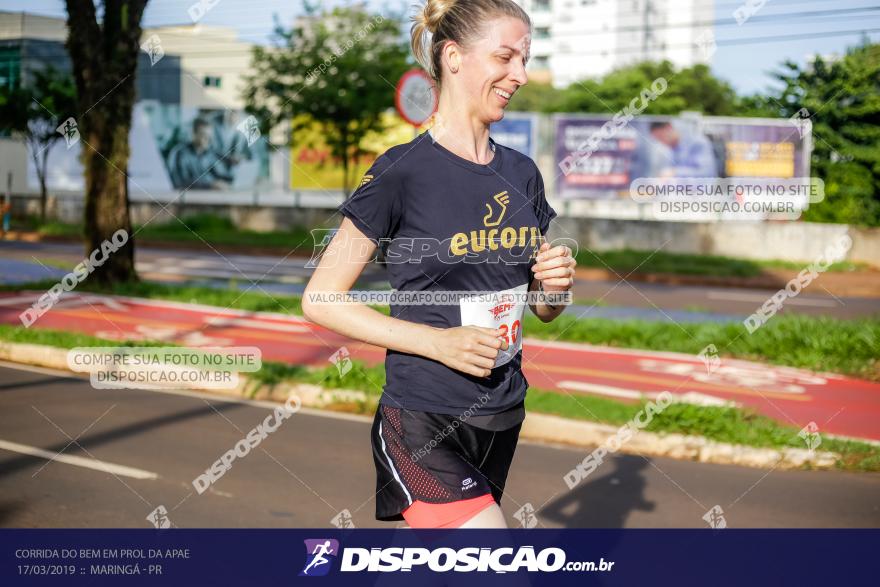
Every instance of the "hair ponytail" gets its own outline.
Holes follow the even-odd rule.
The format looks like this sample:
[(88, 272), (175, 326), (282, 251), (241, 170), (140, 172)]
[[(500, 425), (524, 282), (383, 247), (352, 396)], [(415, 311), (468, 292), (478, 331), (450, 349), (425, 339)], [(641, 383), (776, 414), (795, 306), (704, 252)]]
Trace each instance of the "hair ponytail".
[(511, 0), (427, 0), (423, 7), (416, 5), (418, 10), (412, 18), (413, 24), (411, 28), (411, 46), (415, 59), (425, 70), (439, 89), (442, 75), (442, 71), (440, 54), (445, 41), (452, 40), (463, 46), (470, 40), (479, 35), (485, 22), (497, 16), (509, 16), (518, 18), (531, 27), (530, 19), (523, 9)]

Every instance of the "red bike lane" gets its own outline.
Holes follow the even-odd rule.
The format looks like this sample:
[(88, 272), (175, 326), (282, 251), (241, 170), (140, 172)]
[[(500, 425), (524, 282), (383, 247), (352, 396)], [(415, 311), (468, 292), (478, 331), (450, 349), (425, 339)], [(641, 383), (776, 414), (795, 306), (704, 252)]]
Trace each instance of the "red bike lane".
[[(531, 387), (627, 400), (654, 397), (667, 390), (687, 402), (713, 405), (731, 402), (757, 411), (780, 422), (800, 429), (814, 422), (818, 432), (880, 440), (880, 384), (839, 375), (731, 359), (666, 352), (642, 351), (533, 339), (526, 337), (523, 343), (523, 369)], [(111, 340), (160, 340), (188, 346), (259, 346), (264, 359), (302, 365), (321, 366), (334, 361), (342, 353), (371, 365), (384, 361), (385, 349), (348, 339), (296, 316), (236, 310), (184, 303), (76, 293), (67, 295), (34, 322), (33, 327), (85, 333)], [(21, 325), (19, 315), (44, 292), (19, 292), (0, 295), (0, 324)]]

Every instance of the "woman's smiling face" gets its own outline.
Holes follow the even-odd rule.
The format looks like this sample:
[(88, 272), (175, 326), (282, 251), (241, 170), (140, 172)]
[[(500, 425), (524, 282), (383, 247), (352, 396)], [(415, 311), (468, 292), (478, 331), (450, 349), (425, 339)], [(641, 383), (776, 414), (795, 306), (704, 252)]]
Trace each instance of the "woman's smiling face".
[(495, 122), (503, 118), (504, 110), (517, 89), (527, 83), (527, 75), (525, 69), (529, 54), (530, 42), (530, 31), (527, 24), (516, 18), (504, 16), (489, 21), (484, 28), (485, 34), (469, 43), (466, 51), (462, 52), (462, 65), (458, 75), (462, 76), (462, 85), (470, 97), (474, 114), (487, 123)]

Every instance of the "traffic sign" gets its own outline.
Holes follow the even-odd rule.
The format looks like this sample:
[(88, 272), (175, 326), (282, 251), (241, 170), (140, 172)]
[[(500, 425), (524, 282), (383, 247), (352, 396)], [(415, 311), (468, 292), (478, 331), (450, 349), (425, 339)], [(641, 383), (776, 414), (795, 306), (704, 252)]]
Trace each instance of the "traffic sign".
[(420, 127), (434, 114), (438, 105), (438, 96), (433, 82), (427, 74), (421, 69), (416, 68), (408, 71), (402, 76), (397, 85), (395, 95), (395, 105), (402, 118), (415, 127)]

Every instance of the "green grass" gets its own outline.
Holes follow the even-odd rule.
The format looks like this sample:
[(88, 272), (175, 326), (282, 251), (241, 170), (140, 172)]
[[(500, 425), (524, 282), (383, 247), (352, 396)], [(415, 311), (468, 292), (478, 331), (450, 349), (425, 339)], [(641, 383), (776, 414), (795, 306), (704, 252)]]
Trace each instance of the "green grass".
[[(76, 291), (192, 303), (257, 312), (271, 312), (302, 315), (301, 297), (275, 294), (268, 295), (265, 291), (249, 283), (239, 284), (233, 280), (229, 289), (212, 288), (208, 286), (167, 284), (147, 281), (122, 283), (107, 287), (103, 287), (86, 280), (78, 285)], [(36, 282), (14, 285), (0, 285), (0, 291), (47, 290), (58, 281), (41, 280)]]
[(182, 222), (175, 219), (163, 224), (151, 223), (139, 231), (137, 236), (147, 241), (203, 242), (232, 246), (276, 248), (288, 250), (301, 249), (312, 250), (313, 240), (308, 229), (299, 228), (288, 231), (270, 231), (264, 232), (238, 229), (230, 219), (206, 214), (183, 216)]
[[(676, 433), (701, 436), (720, 442), (749, 446), (781, 449), (786, 448), (806, 448), (804, 442), (798, 435), (799, 429), (783, 425), (750, 409), (700, 406), (675, 402), (653, 417), (645, 429), (656, 433)], [(528, 410), (574, 419), (591, 421), (621, 426), (633, 419), (637, 413), (645, 408), (646, 403), (628, 404), (609, 399), (571, 394), (565, 394), (530, 388), (526, 400)], [(823, 437), (816, 450), (836, 452), (841, 456), (837, 466), (843, 469), (865, 471), (880, 471), (880, 447), (862, 442)]]
[(28, 223), (30, 228), (38, 231), (41, 235), (48, 236), (81, 237), (83, 233), (82, 225), (78, 224), (69, 224), (56, 221), (49, 221), (41, 224), (33, 223)]
[[(182, 222), (175, 219), (163, 223), (151, 222), (144, 227), (135, 225), (136, 237), (140, 242), (158, 242), (199, 243), (206, 242), (212, 245), (271, 248), (288, 251), (295, 249), (302, 249), (310, 252), (313, 248), (313, 240), (309, 229), (298, 228), (287, 231), (269, 231), (265, 232), (239, 229), (228, 218), (207, 214), (194, 214), (181, 217)], [(43, 235), (59, 237), (80, 237), (83, 232), (82, 225), (62, 223), (55, 221), (40, 224), (31, 219), (26, 223)]]
[[(527, 336), (540, 339), (579, 342), (605, 346), (697, 354), (710, 344), (714, 344), (721, 357), (740, 358), (814, 370), (835, 372), (880, 381), (880, 317), (847, 320), (791, 314), (775, 316), (754, 333), (749, 334), (742, 324), (691, 323), (679, 325), (674, 323), (594, 318), (576, 318), (571, 310), (549, 323), (544, 323), (528, 312), (524, 318), (524, 331)], [(151, 282), (115, 285), (109, 290), (91, 285), (86, 281), (76, 288), (81, 291), (197, 303), (249, 311), (263, 311), (301, 315), (301, 296), (268, 295), (255, 287), (246, 291), (210, 288), (204, 286), (160, 284)], [(15, 291), (24, 289), (47, 290), (54, 284), (50, 280), (30, 284), (0, 286), (0, 290)], [(388, 315), (388, 306), (372, 306)]]
[[(805, 448), (797, 429), (782, 425), (771, 419), (746, 409), (698, 406), (686, 404), (672, 404), (653, 418), (645, 429), (660, 433), (677, 433), (702, 436), (716, 441), (758, 447), (785, 448)], [(259, 371), (247, 375), (263, 384), (277, 384), (285, 381), (315, 384), (328, 389), (347, 389), (365, 391), (367, 399), (353, 405), (342, 401), (335, 407), (362, 413), (373, 413), (385, 382), (384, 364), (370, 366), (353, 359), (344, 375), (333, 363), (319, 368), (265, 361)], [(631, 421), (646, 403), (628, 403), (586, 395), (569, 394), (531, 388), (525, 401), (529, 411), (620, 426)], [(0, 325), (0, 341), (39, 344), (63, 348), (83, 346), (173, 346), (161, 341), (132, 341), (121, 343), (69, 332)], [(819, 449), (840, 453), (838, 467), (847, 470), (880, 471), (880, 447), (861, 442), (823, 438)]]
[(632, 419), (638, 410), (636, 405), (605, 398), (587, 395), (557, 393), (532, 387), (528, 391), (526, 399), (526, 406), (529, 410), (564, 417), (616, 425), (621, 425)]
[(25, 329), (24, 327), (4, 324), (0, 324), (0, 340), (12, 343), (21, 343), (45, 345), (63, 348), (72, 348), (82, 346), (124, 346), (128, 347), (137, 346), (170, 346), (163, 343), (134, 341), (111, 341), (85, 334), (65, 331), (36, 328)]
[[(727, 277), (756, 277), (761, 275), (764, 269), (777, 269), (800, 270), (808, 264), (778, 260), (770, 260), (766, 261), (739, 259), (721, 256), (701, 255), (623, 249), (612, 251), (579, 251), (576, 256), (578, 266), (605, 269), (610, 268), (623, 275), (636, 271), (640, 273), (654, 273)], [(863, 269), (866, 265), (844, 261), (830, 265), (827, 271), (853, 271)]]
[(287, 380), (291, 380), (318, 385), (325, 388), (336, 389), (355, 389), (367, 392), (376, 396), (380, 395), (386, 381), (384, 365), (380, 363), (371, 367), (357, 361), (350, 361), (350, 369), (344, 372), (328, 361), (328, 365), (320, 368), (300, 366), (268, 361), (263, 362), (263, 369), (250, 376), (268, 384), (274, 384)]

